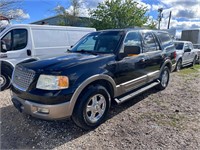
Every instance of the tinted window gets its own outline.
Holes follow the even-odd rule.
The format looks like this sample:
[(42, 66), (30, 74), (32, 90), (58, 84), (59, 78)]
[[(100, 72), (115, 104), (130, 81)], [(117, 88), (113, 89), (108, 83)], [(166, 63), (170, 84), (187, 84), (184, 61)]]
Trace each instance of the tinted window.
[(6, 50), (8, 51), (12, 49), (12, 32), (8, 32), (2, 39), (3, 42), (6, 46)]
[(6, 27), (2, 27), (1, 29), (0, 27), (0, 32), (2, 32), (5, 28)]
[(2, 40), (6, 45), (7, 51), (15, 50), (19, 50), (25, 48), (27, 44), (27, 30), (23, 29), (16, 29), (14, 30), (13, 30), (6, 34), (2, 39)]
[(183, 48), (184, 43), (175, 43), (175, 46), (176, 50), (182, 50)]
[(86, 51), (90, 52), (109, 53), (113, 53), (119, 44), (119, 42), (123, 34), (123, 32), (117, 31), (108, 31), (104, 32), (96, 32), (89, 34), (80, 40), (71, 50), (71, 51), (76, 52)]
[(161, 47), (165, 50), (167, 50), (174, 49), (174, 45), (171, 38), (170, 37), (168, 33), (162, 32), (156, 32), (156, 34), (159, 39), (161, 43)]
[(13, 50), (19, 50), (25, 48), (27, 44), (27, 30), (23, 29), (15, 29), (17, 30), (13, 30)]
[(124, 41), (124, 46), (141, 46), (141, 42), (140, 38), (141, 40), (139, 33), (137, 32), (132, 32), (128, 33)]
[(144, 44), (144, 52), (146, 52), (155, 51), (159, 49), (158, 46), (158, 44), (153, 35), (151, 32), (144, 32), (142, 33)]

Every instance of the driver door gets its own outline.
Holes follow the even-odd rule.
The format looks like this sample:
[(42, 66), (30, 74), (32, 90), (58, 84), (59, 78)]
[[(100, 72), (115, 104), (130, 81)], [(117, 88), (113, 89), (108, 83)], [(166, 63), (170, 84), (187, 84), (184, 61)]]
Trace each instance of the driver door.
[[(184, 52), (183, 55), (183, 64), (182, 62), (183, 65), (188, 63), (189, 62), (189, 58), (190, 52)], [(187, 42), (186, 44), (185, 42), (183, 51), (187, 50), (188, 48), (189, 50), (189, 46)]]
[(1, 39), (1, 47), (0, 58), (13, 59), (21, 60), (28, 57), (29, 56), (31, 56), (31, 50), (30, 52), (31, 47), (28, 46), (28, 31), (27, 29), (23, 29), (19, 28), (21, 29), (15, 29), (11, 30), (5, 34), (3, 36)]
[[(140, 32), (129, 32), (125, 38), (121, 52), (120, 50), (120, 55), (122, 55), (122, 59), (117, 62), (117, 67), (116, 78), (118, 86), (122, 86), (120, 87), (125, 91), (123, 92), (128, 92), (137, 88), (143, 85), (147, 82), (147, 76), (145, 73), (144, 69), (146, 66), (147, 65), (145, 59), (146, 61), (147, 57), (143, 52), (142, 54), (141, 43), (141, 35), (138, 33)], [(132, 46), (136, 46), (140, 48), (140, 52), (137, 54), (125, 54), (125, 48), (128, 47), (134, 47)]]

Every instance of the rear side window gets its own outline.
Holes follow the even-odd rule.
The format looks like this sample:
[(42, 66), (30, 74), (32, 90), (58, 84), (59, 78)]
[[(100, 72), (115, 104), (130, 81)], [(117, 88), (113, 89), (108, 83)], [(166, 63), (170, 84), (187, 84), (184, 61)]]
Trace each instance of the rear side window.
[(27, 39), (28, 41), (27, 35), (28, 37), (27, 32), (27, 30), (25, 29), (16, 29), (12, 30), (5, 35), (2, 39), (2, 40), (6, 45), (7, 51), (18, 50), (20, 50), (26, 47), (27, 45)]
[(144, 44), (143, 51), (146, 52), (156, 51), (159, 50), (159, 46), (158, 43), (151, 32), (144, 32), (142, 33)]
[(169, 35), (168, 33), (162, 32), (157, 32), (156, 34), (161, 42), (161, 44), (164, 50), (165, 49), (166, 50), (170, 48), (171, 50), (172, 47), (171, 46), (173, 45), (172, 40)]
[(174, 43), (175, 45), (176, 50), (183, 50), (184, 43)]

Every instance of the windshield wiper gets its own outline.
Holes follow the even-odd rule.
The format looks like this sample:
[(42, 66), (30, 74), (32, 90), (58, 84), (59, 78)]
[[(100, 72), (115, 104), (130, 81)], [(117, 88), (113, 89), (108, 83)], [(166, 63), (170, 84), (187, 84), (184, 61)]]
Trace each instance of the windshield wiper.
[(97, 55), (98, 53), (93, 51), (89, 51), (82, 49), (78, 51), (74, 51), (76, 52), (85, 53), (94, 54), (92, 55)]

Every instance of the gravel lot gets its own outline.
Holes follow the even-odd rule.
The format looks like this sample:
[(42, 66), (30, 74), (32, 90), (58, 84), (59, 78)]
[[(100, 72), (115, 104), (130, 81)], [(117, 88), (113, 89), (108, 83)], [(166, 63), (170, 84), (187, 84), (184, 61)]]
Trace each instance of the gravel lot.
[(121, 105), (112, 106), (107, 121), (96, 129), (88, 132), (82, 130), (75, 126), (71, 120), (57, 121), (43, 121), (18, 112), (13, 106), (10, 100), (10, 90), (0, 92), (1, 128), (1, 149), (92, 149), (99, 149), (97, 150), (106, 149), (168, 149), (180, 149), (191, 150), (200, 149), (200, 64), (192, 68), (186, 68), (178, 72), (172, 72), (169, 86), (163, 91), (159, 92), (153, 89), (146, 92)]

